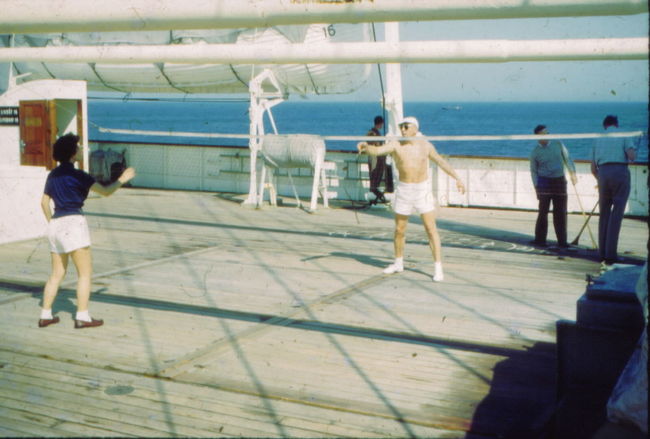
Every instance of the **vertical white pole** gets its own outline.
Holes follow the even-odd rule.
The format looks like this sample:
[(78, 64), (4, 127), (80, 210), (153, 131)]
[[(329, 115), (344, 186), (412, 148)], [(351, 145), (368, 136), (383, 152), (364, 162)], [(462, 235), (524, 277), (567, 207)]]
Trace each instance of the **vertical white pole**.
[[(403, 102), (402, 93), (401, 64), (397, 63), (386, 63), (386, 89), (384, 98), (388, 120), (386, 121), (387, 135), (400, 135), (398, 124), (403, 118)], [(385, 25), (385, 40), (389, 43), (399, 43), (399, 22), (387, 22)], [(399, 179), (398, 172), (389, 156), (386, 163), (392, 166), (394, 181)]]
[(77, 134), (83, 134), (82, 140), (83, 159), (84, 167), (83, 171), (90, 172), (89, 161), (90, 154), (89, 153), (89, 146), (88, 139), (89, 135), (88, 130), (88, 123), (87, 100), (87, 83), (83, 80), (83, 90), (81, 102), (81, 114), (77, 114), (77, 118), (81, 118), (82, 122), (82, 133)]
[[(263, 135), (263, 123), (259, 123), (263, 116), (263, 110), (260, 103), (262, 90), (258, 80), (255, 77), (249, 84), (250, 97), (249, 108), (249, 134), (252, 136)], [(260, 139), (256, 137), (251, 137), (249, 141), (250, 159), (249, 164), (250, 170), (249, 195), (243, 203), (245, 205), (255, 205), (258, 203), (257, 184), (257, 154), (259, 150)]]
[[(401, 69), (401, 64), (395, 63), (388, 63), (386, 66), (386, 84), (385, 101), (386, 109), (388, 113), (387, 130), (388, 135), (399, 135), (398, 123), (403, 117), (403, 103), (402, 92)], [(390, 22), (385, 24), (385, 40), (389, 43), (399, 43), (399, 22)]]

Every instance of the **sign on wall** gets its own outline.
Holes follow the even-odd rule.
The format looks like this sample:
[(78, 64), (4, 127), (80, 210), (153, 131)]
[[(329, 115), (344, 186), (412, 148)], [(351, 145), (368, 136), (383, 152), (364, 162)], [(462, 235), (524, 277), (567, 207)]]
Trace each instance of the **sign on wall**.
[(0, 106), (0, 126), (19, 126), (19, 107)]

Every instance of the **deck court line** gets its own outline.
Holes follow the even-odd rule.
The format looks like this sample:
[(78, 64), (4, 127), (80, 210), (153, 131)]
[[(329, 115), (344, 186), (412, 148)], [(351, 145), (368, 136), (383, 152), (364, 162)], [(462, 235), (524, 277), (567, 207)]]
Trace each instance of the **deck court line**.
[[(313, 307), (321, 305), (325, 305), (333, 303), (348, 297), (369, 287), (377, 284), (384, 280), (388, 275), (376, 275), (341, 289), (330, 294), (307, 303), (290, 312), (264, 320), (262, 326), (257, 326), (244, 330), (237, 334), (235, 338), (240, 342), (244, 339), (251, 339), (262, 335), (278, 327), (284, 326), (288, 327), (296, 324), (295, 316), (299, 315)], [(208, 344), (194, 352), (187, 355), (168, 367), (156, 373), (160, 376), (168, 378), (175, 378), (187, 372), (197, 362), (211, 357), (230, 346), (231, 338), (217, 340)]]

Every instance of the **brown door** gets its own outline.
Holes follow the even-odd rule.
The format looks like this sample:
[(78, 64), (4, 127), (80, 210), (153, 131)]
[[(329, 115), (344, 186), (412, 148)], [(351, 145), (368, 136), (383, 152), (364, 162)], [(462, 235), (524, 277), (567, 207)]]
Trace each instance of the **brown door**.
[(48, 101), (42, 100), (37, 101), (21, 101), (19, 110), (20, 120), (20, 159), (21, 165), (34, 166), (44, 166), (48, 169), (52, 169), (56, 164), (51, 156), (51, 149), (52, 135), (50, 114)]

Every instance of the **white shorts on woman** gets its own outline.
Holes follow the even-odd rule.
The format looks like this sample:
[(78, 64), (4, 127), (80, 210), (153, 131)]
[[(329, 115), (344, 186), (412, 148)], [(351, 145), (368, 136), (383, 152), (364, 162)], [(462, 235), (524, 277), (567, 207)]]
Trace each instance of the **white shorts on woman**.
[(435, 210), (435, 207), (430, 180), (418, 183), (410, 183), (398, 182), (395, 193), (395, 198), (393, 202), (393, 209), (396, 214), (408, 216), (414, 213), (423, 214)]
[(70, 215), (52, 219), (48, 225), (48, 237), (50, 245), (50, 249), (52, 253), (65, 254), (81, 248), (88, 247), (91, 245), (90, 235), (88, 225), (86, 219), (83, 215)]

